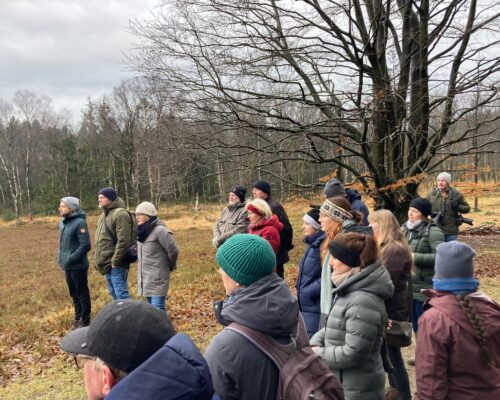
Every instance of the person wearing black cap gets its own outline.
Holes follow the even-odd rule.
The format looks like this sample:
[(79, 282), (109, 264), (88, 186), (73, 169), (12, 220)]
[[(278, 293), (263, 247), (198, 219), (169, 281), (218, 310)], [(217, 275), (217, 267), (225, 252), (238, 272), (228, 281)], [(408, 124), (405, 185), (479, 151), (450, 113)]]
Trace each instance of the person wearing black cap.
[(384, 400), (385, 373), (380, 350), (383, 343), (383, 334), (388, 318), (384, 302), (392, 297), (394, 288), (389, 274), (379, 260), (377, 244), (371, 236), (352, 232), (339, 234), (328, 245), (330, 255), (331, 278), (335, 287), (332, 292), (334, 299), (324, 329), (319, 330), (310, 341), (313, 350), (323, 358), (333, 373), (341, 379), (346, 400), (363, 399)]
[[(412, 277), (413, 306), (412, 315), (412, 323), (415, 334), (418, 332), (418, 320), (422, 313), (422, 308), (425, 298), (420, 289), (428, 289), (432, 287), (432, 278), (434, 275), (434, 268), (437, 246), (444, 241), (444, 235), (441, 230), (431, 218), (432, 210), (432, 206), (429, 200), (425, 198), (418, 197), (411, 201), (408, 212), (408, 220), (401, 227), (408, 243), (412, 251), (412, 255), (414, 264), (414, 273)], [(414, 365), (414, 359), (410, 358), (409, 363)]]
[(253, 186), (252, 193), (254, 198), (259, 198), (265, 200), (271, 208), (272, 214), (275, 214), (283, 225), (283, 228), (280, 233), (280, 246), (277, 255), (277, 263), (276, 267), (277, 273), (281, 278), (284, 278), (284, 264), (289, 261), (288, 251), (293, 248), (293, 230), (286, 212), (281, 204), (275, 200), (271, 198), (271, 187), (269, 183), (265, 181), (258, 181)]
[(479, 290), (479, 282), (474, 275), (474, 258), (477, 254), (468, 245), (455, 241), (441, 243), (437, 248), (435, 271), (433, 282), (433, 290), (427, 289), (423, 292), (428, 299), (424, 307), (424, 311), (419, 323), (419, 333), (416, 346), (416, 400), (460, 399), (465, 400), (500, 399), (500, 305)]
[(299, 265), (299, 272), (295, 286), (297, 290), (297, 295), (299, 302), (300, 310), (303, 316), (309, 338), (318, 331), (320, 316), (320, 303), (321, 281), (322, 265), (321, 260), (320, 247), (326, 237), (326, 232), (321, 230), (320, 213), (318, 209), (313, 208), (304, 215), (303, 220), (302, 230), (305, 236), (304, 241), (307, 247)]
[(130, 262), (127, 258), (128, 249), (135, 240), (134, 223), (133, 217), (126, 209), (125, 202), (117, 194), (114, 188), (106, 187), (98, 191), (98, 198), (99, 206), (103, 211), (99, 219), (97, 224), (94, 243), (95, 247), (95, 255), (96, 267), (99, 272), (106, 277), (109, 292), (113, 299), (123, 299), (130, 298), (128, 287), (128, 273)]
[(228, 205), (223, 209), (219, 219), (215, 225), (213, 231), (213, 235), (212, 244), (217, 248), (230, 237), (239, 233), (245, 233), (249, 224), (247, 212), (245, 206), (246, 187), (240, 185), (236, 185), (229, 190), (228, 201)]
[(144, 302), (133, 300), (118, 300), (109, 304), (100, 311), (88, 327), (80, 328), (72, 331), (64, 337), (60, 345), (62, 350), (74, 355), (77, 366), (84, 369), (84, 381), (89, 400), (112, 400), (125, 399), (130, 400), (187, 399), (212, 400), (213, 389), (211, 376), (207, 365), (201, 354), (188, 336), (184, 334), (175, 335), (175, 331), (167, 314)]

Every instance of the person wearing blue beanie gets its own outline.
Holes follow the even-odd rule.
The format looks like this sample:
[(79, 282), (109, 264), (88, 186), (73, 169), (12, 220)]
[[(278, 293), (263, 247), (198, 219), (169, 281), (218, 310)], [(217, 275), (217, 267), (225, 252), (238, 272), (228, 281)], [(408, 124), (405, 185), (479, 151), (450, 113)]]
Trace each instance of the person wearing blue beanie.
[(466, 399), (470, 400), (491, 399), (500, 399), (500, 305), (478, 290), (479, 282), (474, 275), (474, 258), (476, 254), (467, 244), (456, 241), (450, 241), (437, 246), (435, 273), (433, 281), (433, 288), (422, 291), (428, 298), (424, 305), (424, 311), (419, 321), (419, 328), (416, 349), (416, 378), (417, 392), (415, 396), (416, 400), (439, 399)]

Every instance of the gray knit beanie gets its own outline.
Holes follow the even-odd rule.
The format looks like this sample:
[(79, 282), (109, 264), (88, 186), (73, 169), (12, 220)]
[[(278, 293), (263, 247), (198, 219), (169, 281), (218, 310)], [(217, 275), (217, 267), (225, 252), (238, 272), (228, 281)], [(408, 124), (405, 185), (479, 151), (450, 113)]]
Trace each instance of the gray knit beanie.
[(78, 198), (69, 196), (67, 197), (65, 197), (61, 198), (60, 202), (62, 202), (69, 208), (73, 210), (76, 210), (80, 208), (80, 201)]
[(338, 179), (332, 178), (326, 184), (324, 190), (324, 197), (327, 198), (338, 196), (345, 196), (346, 194), (345, 190), (342, 184)]
[(237, 234), (226, 240), (218, 250), (216, 254), (216, 260), (224, 272), (237, 283), (246, 286), (248, 286), (264, 277), (273, 273), (276, 265), (276, 256), (270, 244), (264, 239), (257, 235), (245, 234)]
[(436, 249), (435, 268), (435, 272), (434, 279), (442, 280), (447, 279), (467, 279), (474, 278), (474, 263), (473, 258), (477, 255), (471, 247), (464, 243), (457, 241), (451, 241), (439, 244)]
[(447, 184), (451, 184), (452, 178), (451, 174), (450, 174), (447, 172), (440, 172), (442, 173), (438, 174), (437, 179), (436, 177), (437, 180), (442, 179), (446, 180), (449, 183)]
[(135, 214), (142, 214), (153, 217), (157, 216), (157, 211), (155, 207), (152, 203), (148, 202), (141, 202), (137, 207), (135, 211)]

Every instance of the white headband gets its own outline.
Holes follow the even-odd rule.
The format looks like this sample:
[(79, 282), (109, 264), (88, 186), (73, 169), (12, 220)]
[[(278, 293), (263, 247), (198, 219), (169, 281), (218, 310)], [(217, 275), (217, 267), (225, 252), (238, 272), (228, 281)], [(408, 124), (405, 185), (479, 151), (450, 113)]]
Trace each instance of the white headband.
[(321, 229), (321, 225), (309, 215), (307, 214), (305, 214), (303, 218), (304, 222), (305, 222), (312, 226), (314, 229), (319, 230)]

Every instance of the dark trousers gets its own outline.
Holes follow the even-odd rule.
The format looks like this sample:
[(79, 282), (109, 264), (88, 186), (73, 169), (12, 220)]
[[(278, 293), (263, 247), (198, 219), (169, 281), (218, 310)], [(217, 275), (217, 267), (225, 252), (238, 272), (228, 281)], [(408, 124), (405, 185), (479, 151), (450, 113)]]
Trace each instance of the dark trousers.
[(403, 400), (411, 400), (411, 392), (409, 380), (408, 376), (401, 353), (401, 349), (397, 346), (387, 345), (389, 358), (393, 367), (392, 372), (388, 374), (390, 386), (394, 387), (398, 390), (399, 394), (398, 399)]
[(72, 298), (75, 312), (75, 320), (81, 320), (85, 322), (90, 321), (91, 307), (91, 303), (87, 279), (88, 269), (75, 269), (73, 270), (66, 270), (65, 273), (66, 280), (71, 298)]
[(284, 264), (277, 264), (276, 267), (276, 271), (279, 277), (282, 277), (280, 278), (284, 279)]

